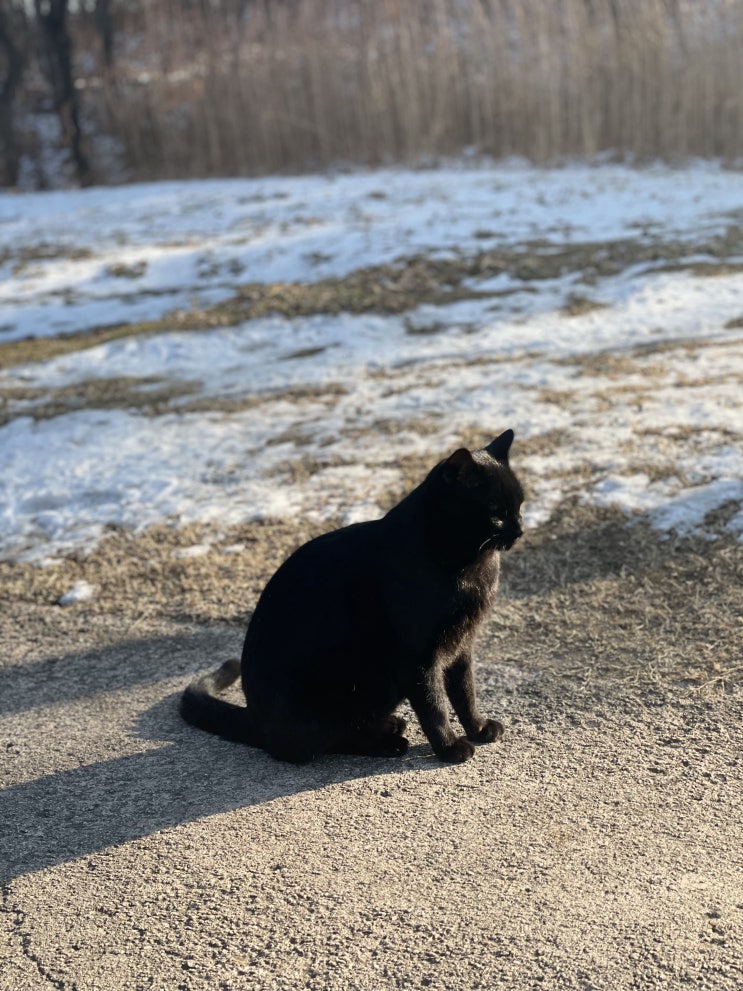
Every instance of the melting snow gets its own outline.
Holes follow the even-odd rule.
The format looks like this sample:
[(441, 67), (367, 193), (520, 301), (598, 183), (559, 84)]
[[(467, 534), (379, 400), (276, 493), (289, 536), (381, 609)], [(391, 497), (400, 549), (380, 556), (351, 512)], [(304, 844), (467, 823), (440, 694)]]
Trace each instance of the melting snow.
[[(728, 529), (743, 532), (743, 429), (743, 328), (743, 274), (733, 271), (710, 278), (691, 273), (630, 269), (579, 289), (604, 306), (571, 318), (562, 311), (577, 275), (523, 284), (511, 276), (477, 283), (478, 290), (508, 289), (510, 294), (421, 307), (402, 316), (338, 314), (291, 319), (268, 317), (217, 330), (129, 338), (0, 373), (13, 417), (0, 430), (0, 555), (34, 560), (94, 544), (111, 522), (136, 529), (165, 519), (211, 521), (221, 526), (265, 516), (364, 519), (380, 514), (377, 501), (400, 481), (399, 459), (418, 454), (434, 463), (467, 433), (516, 429), (513, 458), (530, 491), (528, 522), (543, 523), (567, 496), (645, 514), (660, 530), (699, 531), (710, 511), (730, 504)], [(0, 271), (0, 341), (157, 317), (171, 309), (227, 297), (241, 281), (314, 280), (416, 253), (450, 256), (547, 237), (553, 243), (657, 236), (695, 243), (725, 230), (743, 210), (743, 176), (705, 165), (683, 171), (580, 167), (551, 171), (513, 167), (419, 171), (394, 170), (323, 178), (210, 181), (0, 197), (0, 230), (11, 250)], [(129, 377), (142, 395), (165, 382), (185, 387), (164, 413), (88, 408), (34, 420), (50, 391), (83, 382)], [(285, 466), (302, 458), (317, 460), (316, 470), (292, 480)], [(215, 406), (200, 412), (189, 405), (196, 396)]]
[(83, 579), (74, 584), (70, 590), (58, 598), (58, 604), (64, 606), (68, 606), (91, 600), (94, 596), (95, 592), (95, 587)]

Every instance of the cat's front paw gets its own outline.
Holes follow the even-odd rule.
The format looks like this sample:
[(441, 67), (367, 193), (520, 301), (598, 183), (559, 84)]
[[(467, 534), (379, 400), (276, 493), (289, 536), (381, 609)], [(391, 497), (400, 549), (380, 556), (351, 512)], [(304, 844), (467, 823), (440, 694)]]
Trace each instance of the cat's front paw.
[(477, 743), (490, 743), (498, 740), (504, 735), (504, 728), (502, 724), (496, 720), (492, 719), (485, 719), (482, 726), (476, 731), (468, 734), (468, 739)]
[(462, 763), (474, 756), (475, 749), (469, 741), (464, 737), (458, 737), (454, 742), (438, 751), (437, 754), (441, 760), (451, 763)]

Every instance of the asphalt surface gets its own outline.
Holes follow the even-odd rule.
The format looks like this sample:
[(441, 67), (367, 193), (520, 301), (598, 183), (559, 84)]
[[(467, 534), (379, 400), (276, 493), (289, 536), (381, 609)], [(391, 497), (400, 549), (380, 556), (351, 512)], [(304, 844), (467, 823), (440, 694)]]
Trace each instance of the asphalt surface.
[(484, 710), (506, 723), (506, 737), (458, 767), (439, 764), (416, 726), (411, 726), (409, 755), (397, 761), (331, 756), (305, 768), (279, 764), (260, 752), (208, 737), (179, 721), (177, 695), (191, 675), (240, 652), (241, 630), (155, 621), (132, 628), (125, 619), (46, 607), (5, 622), (0, 667), (0, 860), (3, 882), (0, 946), (0, 988), (9, 989), (189, 989), (507, 989), (740, 988), (743, 983), (743, 693), (568, 678), (499, 661), (481, 649), (478, 679)]

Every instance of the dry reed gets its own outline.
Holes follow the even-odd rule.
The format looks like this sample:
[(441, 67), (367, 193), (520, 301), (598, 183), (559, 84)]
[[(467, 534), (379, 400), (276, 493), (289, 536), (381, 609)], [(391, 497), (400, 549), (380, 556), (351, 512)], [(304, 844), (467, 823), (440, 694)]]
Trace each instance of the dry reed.
[(173, 19), (160, 3), (142, 6), (136, 38), (132, 24), (113, 76), (88, 91), (88, 105), (99, 129), (118, 137), (132, 177), (250, 174), (352, 163), (419, 162), (469, 149), (496, 157), (519, 155), (538, 162), (610, 152), (642, 160), (708, 156), (733, 161), (743, 156), (743, 1), (700, 4), (681, 0), (346, 0), (297, 0), (293, 3), (252, 4), (242, 16), (196, 12)]

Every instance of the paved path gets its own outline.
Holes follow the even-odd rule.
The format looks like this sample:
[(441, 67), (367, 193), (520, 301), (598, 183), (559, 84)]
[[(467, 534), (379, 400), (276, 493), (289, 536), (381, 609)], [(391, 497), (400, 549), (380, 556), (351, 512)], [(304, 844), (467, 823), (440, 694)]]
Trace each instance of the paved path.
[(189, 674), (239, 651), (241, 634), (234, 629), (158, 624), (131, 630), (121, 618), (92, 618), (65, 640), (69, 614), (51, 609), (19, 621), (20, 636), (5, 635), (0, 673), (0, 745), (2, 756), (0, 859), (5, 880), (0, 928), (1, 989), (120, 989), (359, 989), (606, 989), (676, 987), (739, 989), (743, 983), (743, 696), (570, 681), (501, 664), (480, 652), (483, 707), (504, 718), (508, 736), (460, 767), (436, 762), (417, 728), (411, 735), (412, 751), (401, 762), (335, 757), (301, 769), (276, 763), (263, 754), (209, 737), (179, 722), (175, 701)]

